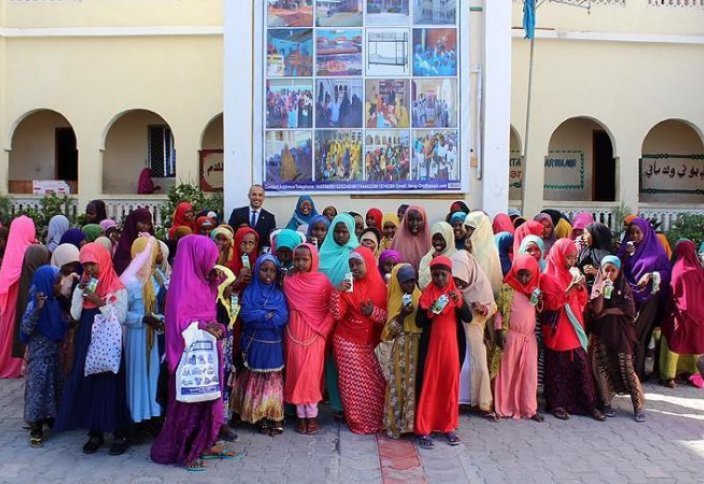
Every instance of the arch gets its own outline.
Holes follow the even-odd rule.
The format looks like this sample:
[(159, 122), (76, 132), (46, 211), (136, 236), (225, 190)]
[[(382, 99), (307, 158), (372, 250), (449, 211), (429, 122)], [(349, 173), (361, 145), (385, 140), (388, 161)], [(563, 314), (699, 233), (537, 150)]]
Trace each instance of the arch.
[(51, 180), (67, 182), (71, 193), (77, 193), (78, 171), (78, 156), (76, 135), (72, 125), (64, 115), (53, 109), (39, 108), (28, 111), (16, 119), (11, 125), (8, 140), (9, 151), (8, 176), (8, 189), (10, 193), (33, 193), (33, 180)]
[(509, 148), (511, 152), (518, 151), (521, 156), (523, 155), (523, 143), (522, 138), (520, 134), (516, 128), (511, 124), (510, 127), (510, 140)]
[(652, 127), (643, 138), (639, 168), (639, 201), (648, 203), (704, 203), (704, 192), (701, 188), (704, 184), (704, 138), (700, 129), (694, 124), (686, 120), (677, 118), (670, 118), (659, 122)]
[(224, 117), (222, 112), (221, 112), (210, 119), (202, 133), (200, 143), (201, 149), (224, 149)]
[(544, 175), (544, 199), (560, 201), (615, 201), (617, 192), (616, 185), (616, 143), (612, 132), (603, 122), (589, 115), (571, 117), (561, 122), (553, 131), (550, 137), (546, 157)]
[(124, 111), (113, 117), (104, 129), (102, 143), (103, 160), (102, 165), (103, 194), (139, 194), (138, 183), (139, 175), (145, 167), (151, 167), (154, 184), (160, 188), (156, 193), (167, 191), (169, 187), (175, 183), (176, 149), (176, 137), (165, 118), (152, 110), (137, 108)]

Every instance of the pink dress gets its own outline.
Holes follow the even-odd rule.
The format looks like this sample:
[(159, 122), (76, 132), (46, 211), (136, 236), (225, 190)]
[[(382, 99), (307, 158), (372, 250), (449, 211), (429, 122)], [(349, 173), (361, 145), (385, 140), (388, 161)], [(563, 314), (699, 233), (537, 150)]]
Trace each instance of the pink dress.
[[(533, 417), (537, 412), (537, 376), (538, 354), (535, 331), (536, 323), (536, 315), (535, 308), (531, 305), (528, 297), (518, 291), (514, 291), (509, 324), (509, 330), (506, 336), (500, 370), (497, 376), (495, 384), (495, 408), (498, 415), (504, 417), (512, 417), (516, 419)], [(502, 321), (502, 315), (497, 313), (495, 324), (498, 328)]]

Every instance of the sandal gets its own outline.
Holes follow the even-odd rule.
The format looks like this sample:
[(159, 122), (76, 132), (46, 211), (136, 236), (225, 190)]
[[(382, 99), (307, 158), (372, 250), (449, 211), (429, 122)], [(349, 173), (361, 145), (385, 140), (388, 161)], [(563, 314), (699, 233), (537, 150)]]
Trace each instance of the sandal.
[(495, 412), (489, 411), (490, 412), (485, 412), (481, 414), (482, 417), (487, 420), (491, 422), (498, 422), (499, 420)]
[(88, 441), (83, 447), (83, 452), (86, 454), (93, 454), (103, 445), (104, 441), (103, 437), (91, 436)]
[(283, 424), (283, 422), (274, 422), (272, 426), (271, 425), (270, 435), (273, 436), (281, 435), (284, 431)]
[(43, 445), (43, 440), (41, 436), (31, 436), (29, 442), (31, 447), (36, 448), (41, 448)]
[(592, 413), (592, 418), (597, 421), (602, 422), (603, 422), (607, 419), (606, 415), (599, 410), (598, 409), (594, 409)]
[(295, 431), (300, 434), (307, 434), (309, 431), (308, 426), (307, 419), (303, 418), (299, 418), (295, 426)]
[(674, 388), (676, 388), (676, 382), (674, 378), (670, 378), (672, 379), (669, 379), (662, 381), (662, 383), (665, 387), (673, 389)]
[(307, 433), (310, 434), (315, 434), (317, 433), (319, 429), (319, 425), (317, 421), (317, 418), (311, 418), (309, 419), (308, 420), (307, 429)]
[(603, 410), (602, 410), (604, 415), (609, 418), (615, 417), (616, 415), (616, 413), (614, 409), (609, 405), (604, 405)]
[(112, 444), (109, 450), (109, 455), (118, 456), (124, 454), (127, 450), (129, 446), (128, 442), (126, 438), (117, 438)]
[(430, 435), (426, 435), (424, 436), (419, 436), (418, 439), (418, 446), (424, 449), (433, 449), (434, 447), (434, 443)]
[(185, 465), (185, 469), (189, 472), (203, 472), (207, 469), (205, 469), (204, 464), (200, 459), (196, 459), (196, 460), (190, 463)]
[(462, 442), (460, 438), (457, 434), (453, 432), (450, 432), (446, 434), (447, 441), (450, 446), (456, 446), (460, 444)]
[(238, 438), (237, 434), (230, 429), (227, 425), (223, 425), (220, 430), (219, 434), (219, 438), (225, 441), (230, 442), (235, 442), (239, 439)]
[(217, 444), (211, 448), (209, 452), (201, 455), (199, 459), (203, 460), (224, 459), (222, 460), (233, 459), (238, 457), (238, 453), (234, 452), (227, 451), (225, 447), (221, 444)]
[(266, 435), (270, 435), (271, 431), (271, 429), (270, 422), (266, 419), (262, 419), (257, 425), (260, 433)]
[(570, 417), (569, 413), (564, 409), (562, 407), (558, 407), (552, 411), (553, 417), (554, 415), (557, 419), (564, 420), (568, 420)]
[(636, 413), (634, 418), (636, 422), (641, 423), (646, 421), (646, 414), (644, 411), (640, 411)]
[(541, 423), (544, 422), (544, 417), (542, 414), (538, 413), (535, 413), (530, 419), (533, 421)]

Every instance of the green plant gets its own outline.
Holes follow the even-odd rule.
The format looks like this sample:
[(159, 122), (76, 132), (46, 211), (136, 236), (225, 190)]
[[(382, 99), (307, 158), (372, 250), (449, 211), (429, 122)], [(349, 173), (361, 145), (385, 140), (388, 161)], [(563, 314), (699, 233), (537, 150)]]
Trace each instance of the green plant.
[(12, 203), (10, 197), (6, 195), (0, 197), (0, 221), (5, 227), (9, 224), (13, 217), (12, 212)]
[(693, 241), (697, 247), (704, 241), (704, 214), (680, 213), (675, 222), (667, 233), (667, 237), (673, 249), (675, 244), (679, 239), (688, 239)]
[(212, 211), (221, 216), (224, 209), (224, 199), (222, 193), (207, 194), (201, 190), (198, 186), (188, 183), (180, 183), (173, 186), (169, 189), (167, 202), (161, 207), (162, 218), (165, 222), (165, 227), (171, 226), (171, 218), (178, 203), (186, 201), (192, 204), (196, 213), (203, 211)]
[(25, 215), (33, 219), (35, 224), (37, 237), (42, 240), (45, 236), (49, 222), (55, 215), (63, 214), (71, 220), (72, 217), (70, 208), (71, 200), (67, 195), (60, 196), (53, 194), (47, 194), (39, 202), (39, 208), (28, 208), (15, 215)]
[(612, 223), (612, 231), (614, 240), (620, 240), (624, 231), (623, 222), (626, 216), (632, 213), (631, 209), (624, 203), (626, 202), (621, 202), (620, 204), (612, 213), (613, 218)]

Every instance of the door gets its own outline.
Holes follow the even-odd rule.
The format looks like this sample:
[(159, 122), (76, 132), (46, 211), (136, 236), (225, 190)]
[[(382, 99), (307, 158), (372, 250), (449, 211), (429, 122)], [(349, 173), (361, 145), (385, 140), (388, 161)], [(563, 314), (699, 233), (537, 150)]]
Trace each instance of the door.
[(56, 180), (77, 181), (78, 175), (78, 153), (76, 145), (76, 138), (73, 129), (69, 127), (63, 127), (55, 129), (55, 134)]
[(592, 179), (593, 191), (593, 201), (615, 201), (615, 189), (616, 173), (615, 162), (613, 154), (613, 149), (609, 135), (605, 131), (595, 130), (593, 133), (593, 175)]

